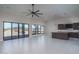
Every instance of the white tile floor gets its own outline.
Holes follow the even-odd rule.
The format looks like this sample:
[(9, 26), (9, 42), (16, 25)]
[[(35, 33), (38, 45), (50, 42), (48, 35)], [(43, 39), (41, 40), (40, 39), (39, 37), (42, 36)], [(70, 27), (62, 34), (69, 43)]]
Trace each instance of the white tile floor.
[(61, 54), (67, 53), (65, 54), (70, 53), (79, 53), (79, 40), (72, 39), (68, 40), (63, 40), (47, 37), (49, 36), (42, 35), (41, 36), (37, 36), (30, 38), (24, 38), (20, 39), (10, 40), (2, 42), (0, 42), (0, 53), (7, 54), (60, 54), (63, 53)]

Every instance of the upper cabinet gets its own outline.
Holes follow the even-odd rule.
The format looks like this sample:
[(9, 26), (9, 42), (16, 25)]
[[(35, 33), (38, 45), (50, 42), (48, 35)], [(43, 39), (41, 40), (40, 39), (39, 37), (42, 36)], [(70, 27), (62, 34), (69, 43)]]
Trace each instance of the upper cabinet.
[(79, 30), (79, 23), (73, 23), (73, 29), (75, 30)]
[(58, 24), (58, 28), (59, 30), (63, 30), (72, 28), (72, 24)]
[(68, 29), (73, 28), (73, 24), (65, 24), (66, 28)]
[(79, 30), (79, 23), (74, 23), (70, 24), (58, 24), (58, 28), (59, 30), (63, 30), (70, 29), (71, 28), (75, 30)]
[(58, 29), (61, 30), (66, 29), (66, 28), (65, 24), (58, 24)]

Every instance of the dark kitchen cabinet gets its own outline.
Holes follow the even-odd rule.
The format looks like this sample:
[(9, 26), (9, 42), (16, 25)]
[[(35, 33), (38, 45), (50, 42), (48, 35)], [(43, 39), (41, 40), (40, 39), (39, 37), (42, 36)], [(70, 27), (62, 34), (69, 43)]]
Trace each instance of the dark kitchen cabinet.
[(59, 30), (63, 30), (73, 28), (72, 24), (58, 24), (58, 28)]
[(52, 38), (62, 39), (67, 40), (69, 40), (69, 33), (63, 32), (52, 32)]
[(66, 29), (66, 28), (65, 24), (58, 24), (58, 29), (61, 30)]
[(79, 30), (79, 23), (73, 23), (73, 29), (75, 30)]
[(79, 32), (70, 32), (69, 35), (69, 37), (75, 38), (79, 38)]
[(62, 39), (65, 40), (69, 40), (69, 38), (79, 38), (79, 32), (52, 32), (52, 38)]

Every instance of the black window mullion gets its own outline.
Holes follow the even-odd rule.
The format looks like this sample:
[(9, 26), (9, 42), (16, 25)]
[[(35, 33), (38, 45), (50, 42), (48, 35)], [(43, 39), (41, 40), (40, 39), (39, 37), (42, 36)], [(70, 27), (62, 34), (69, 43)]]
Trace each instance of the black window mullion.
[(19, 37), (19, 24), (17, 22), (18, 26), (17, 30), (18, 28), (18, 39)]
[(11, 40), (12, 38), (12, 21), (11, 23)]

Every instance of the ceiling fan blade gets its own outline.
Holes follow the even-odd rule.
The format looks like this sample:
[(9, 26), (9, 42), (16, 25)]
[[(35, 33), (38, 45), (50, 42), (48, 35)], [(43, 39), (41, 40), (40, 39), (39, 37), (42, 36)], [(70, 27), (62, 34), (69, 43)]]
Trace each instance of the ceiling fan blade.
[(42, 13), (38, 13), (36, 14), (43, 15), (43, 13)]
[(37, 10), (37, 11), (34, 12), (36, 13), (40, 11), (41, 10)]
[(32, 18), (34, 16), (32, 13)]
[(38, 18), (39, 17), (35, 12), (34, 16), (35, 14)]

